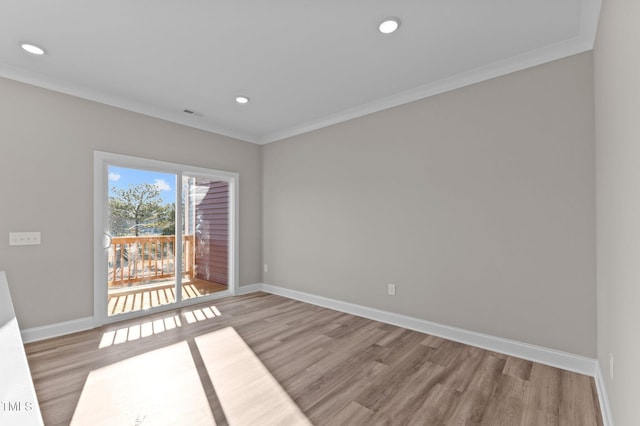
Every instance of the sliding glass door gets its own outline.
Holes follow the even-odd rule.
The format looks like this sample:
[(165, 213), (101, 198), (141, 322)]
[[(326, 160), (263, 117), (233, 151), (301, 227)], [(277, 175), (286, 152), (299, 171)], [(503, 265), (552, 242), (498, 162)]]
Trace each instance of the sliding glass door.
[(235, 237), (237, 233), (236, 224), (237, 174), (105, 153), (95, 152), (94, 231), (97, 243), (94, 252), (94, 270), (95, 312), (99, 322), (137, 315), (155, 310), (192, 303), (212, 297), (234, 293), (237, 262)]

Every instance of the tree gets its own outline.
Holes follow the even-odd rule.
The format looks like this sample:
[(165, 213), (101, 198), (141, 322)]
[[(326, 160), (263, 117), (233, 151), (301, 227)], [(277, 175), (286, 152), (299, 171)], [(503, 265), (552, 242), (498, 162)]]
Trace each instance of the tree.
[(175, 203), (171, 203), (164, 206), (162, 211), (159, 216), (159, 222), (158, 227), (162, 229), (162, 235), (175, 235), (175, 219), (176, 207)]
[(115, 235), (121, 236), (129, 234), (132, 229), (135, 236), (139, 236), (141, 228), (171, 228), (175, 229), (174, 219), (170, 217), (170, 212), (175, 210), (175, 206), (169, 205), (162, 205), (162, 199), (160, 196), (160, 191), (155, 185), (145, 183), (136, 185), (130, 184), (127, 189), (121, 189), (114, 187), (111, 190), (112, 195), (109, 199), (109, 214), (110, 228)]

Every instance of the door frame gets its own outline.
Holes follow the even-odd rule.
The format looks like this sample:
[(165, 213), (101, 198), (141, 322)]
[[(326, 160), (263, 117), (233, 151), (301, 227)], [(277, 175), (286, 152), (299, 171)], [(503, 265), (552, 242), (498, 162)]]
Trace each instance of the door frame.
[[(94, 166), (93, 207), (94, 212), (93, 237), (93, 289), (94, 299), (93, 320), (96, 327), (104, 324), (142, 316), (157, 312), (188, 306), (236, 294), (238, 288), (239, 270), (239, 173), (224, 171), (106, 152), (94, 151)], [(228, 253), (228, 289), (193, 299), (180, 300), (173, 303), (133, 312), (116, 315), (109, 317), (107, 313), (108, 301), (107, 270), (107, 255), (104, 245), (104, 236), (108, 228), (107, 202), (108, 184), (108, 166), (134, 168), (176, 174), (176, 238), (182, 238), (182, 221), (180, 212), (183, 207), (181, 192), (183, 174), (204, 176), (227, 181), (229, 185), (229, 227), (230, 233)], [(176, 267), (176, 283), (181, 282), (181, 271)], [(181, 244), (177, 244), (176, 249), (181, 259)]]

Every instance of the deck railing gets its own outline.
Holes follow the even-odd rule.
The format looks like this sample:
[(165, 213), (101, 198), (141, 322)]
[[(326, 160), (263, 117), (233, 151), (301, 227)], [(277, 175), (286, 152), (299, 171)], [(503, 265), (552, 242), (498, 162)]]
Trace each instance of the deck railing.
[[(109, 287), (174, 277), (176, 269), (175, 243), (176, 236), (132, 236), (128, 237), (112, 237), (108, 258), (108, 283)], [(183, 277), (193, 278), (194, 266), (194, 236), (184, 236), (182, 243), (183, 254), (182, 273)]]

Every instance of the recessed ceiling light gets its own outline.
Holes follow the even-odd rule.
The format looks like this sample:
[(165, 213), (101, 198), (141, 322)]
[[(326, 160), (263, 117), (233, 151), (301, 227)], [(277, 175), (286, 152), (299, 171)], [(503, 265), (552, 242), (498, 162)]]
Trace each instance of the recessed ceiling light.
[(237, 96), (235, 99), (236, 102), (240, 104), (246, 104), (249, 102), (249, 98), (245, 96)]
[(37, 55), (43, 55), (46, 53), (45, 49), (30, 43), (23, 42), (21, 45), (22, 49), (32, 54)]
[(391, 18), (386, 18), (384, 21), (379, 24), (379, 31), (384, 34), (389, 34), (394, 32), (398, 29), (400, 25), (400, 21), (399, 19), (394, 17), (389, 17)]

